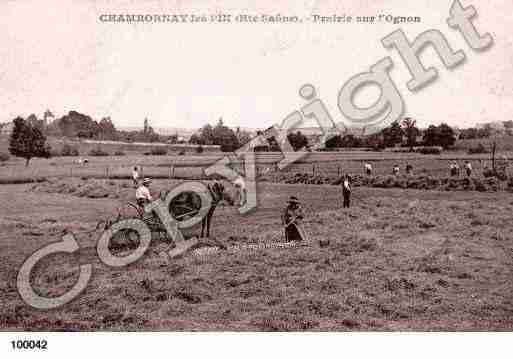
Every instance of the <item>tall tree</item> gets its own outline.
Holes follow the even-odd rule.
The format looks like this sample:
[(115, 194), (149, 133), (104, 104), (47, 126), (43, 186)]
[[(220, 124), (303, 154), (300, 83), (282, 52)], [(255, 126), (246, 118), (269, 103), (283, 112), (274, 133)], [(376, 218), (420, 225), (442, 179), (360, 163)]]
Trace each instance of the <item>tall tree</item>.
[(217, 124), (213, 130), (214, 143), (213, 144), (221, 146), (221, 151), (226, 152), (232, 152), (236, 150), (239, 146), (239, 142), (237, 137), (234, 131), (228, 127), (224, 125), (222, 118), (220, 118)]
[(13, 120), (14, 126), (10, 139), (9, 148), (10, 153), (15, 156), (24, 158), (26, 161), (25, 165), (28, 166), (31, 158), (38, 157), (48, 158), (50, 155), (50, 147), (46, 143), (46, 138), (38, 127), (31, 124), (19, 117)]
[(63, 116), (52, 123), (52, 125), (58, 126), (60, 132), (63, 136), (70, 137), (78, 137), (87, 138), (91, 139), (96, 137), (100, 130), (98, 123), (89, 116), (75, 111), (69, 111), (68, 115)]
[(420, 132), (418, 128), (416, 126), (416, 120), (413, 119), (409, 117), (407, 117), (402, 121), (401, 126), (405, 135), (406, 135), (407, 139), (407, 145), (410, 147), (410, 151), (413, 151), (413, 148), (416, 144), (416, 139), (418, 135), (419, 137)]
[(439, 127), (439, 131), (440, 141), (439, 145), (446, 149), (454, 145), (456, 138), (454, 130), (451, 127), (444, 123), (442, 123)]
[(507, 120), (509, 121), (503, 121), (504, 128), (505, 130), (505, 134), (509, 136), (513, 135), (513, 121), (511, 120)]
[(424, 132), (423, 141), (426, 146), (440, 146), (446, 149), (454, 145), (456, 139), (455, 134), (452, 128), (443, 122), (442, 124), (438, 126), (430, 125), (426, 131)]
[(295, 132), (290, 132), (287, 136), (288, 139), (294, 151), (297, 151), (307, 146), (308, 144), (308, 140), (306, 136), (299, 131)]
[(234, 131), (228, 127), (224, 125), (222, 119), (220, 119), (215, 127), (213, 127), (209, 124), (207, 124), (201, 128), (198, 134), (194, 134), (188, 142), (203, 145), (218, 145), (221, 147), (221, 151), (226, 152), (231, 152), (236, 150), (239, 146), (239, 140)]
[(478, 138), (478, 131), (477, 129), (472, 127), (473, 128), (469, 128), (461, 130), (459, 137), (459, 139), (463, 140), (466, 139), (473, 139)]
[(200, 131), (199, 137), (199, 141), (200, 140), (198, 144), (207, 145), (213, 145), (214, 143), (214, 128), (209, 124), (205, 124)]
[(400, 125), (397, 121), (395, 121), (388, 127), (382, 130), (384, 145), (387, 147), (393, 147), (397, 144), (399, 144), (402, 142), (403, 134), (403, 130)]
[(112, 122), (110, 117), (105, 117), (100, 120), (99, 125), (98, 123), (99, 129), (98, 138), (101, 140), (115, 140), (117, 136), (116, 135), (116, 130), (114, 125)]

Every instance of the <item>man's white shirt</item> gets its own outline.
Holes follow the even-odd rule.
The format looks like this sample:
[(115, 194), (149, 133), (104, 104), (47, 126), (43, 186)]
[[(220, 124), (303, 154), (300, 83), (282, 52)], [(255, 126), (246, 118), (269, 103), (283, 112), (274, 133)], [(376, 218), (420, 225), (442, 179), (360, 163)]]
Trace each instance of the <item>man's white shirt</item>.
[(246, 188), (245, 183), (245, 182), (242, 176), (238, 176), (240, 177), (237, 177), (237, 179), (235, 179), (233, 183), (234, 185), (238, 185), (241, 189), (245, 189)]
[(343, 185), (346, 189), (346, 190), (350, 191), (350, 185), (348, 180), (344, 180)]
[(152, 200), (152, 198), (149, 189), (145, 186), (141, 186), (137, 188), (136, 193), (136, 199), (146, 199), (150, 201)]

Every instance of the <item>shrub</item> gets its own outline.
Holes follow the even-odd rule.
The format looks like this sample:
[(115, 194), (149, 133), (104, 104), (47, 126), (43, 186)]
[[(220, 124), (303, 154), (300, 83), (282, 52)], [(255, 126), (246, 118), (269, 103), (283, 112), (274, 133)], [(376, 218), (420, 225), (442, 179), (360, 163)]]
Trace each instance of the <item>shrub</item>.
[(487, 168), (483, 170), (483, 176), (486, 178), (496, 178), (503, 181), (507, 180), (507, 174), (505, 170), (506, 169), (497, 169), (497, 168), (494, 170), (490, 168)]
[(469, 154), (484, 154), (489, 152), (484, 146), (481, 142), (474, 147), (470, 147), (467, 152)]
[(123, 156), (127, 155), (123, 152), (124, 151), (118, 150), (114, 152), (114, 156)]
[(185, 150), (180, 150), (177, 155), (180, 156), (182, 156), (186, 154)]
[(0, 162), (4, 162), (8, 160), (9, 160), (10, 157), (9, 154), (5, 153), (0, 153)]
[(79, 151), (77, 146), (73, 146), (67, 143), (63, 145), (60, 155), (63, 156), (77, 156), (79, 155)]
[(109, 156), (109, 153), (104, 151), (99, 147), (96, 148), (91, 150), (90, 150), (88, 154), (91, 156)]
[(155, 147), (151, 149), (149, 153), (152, 155), (167, 155), (167, 148), (163, 147)]
[(196, 153), (203, 153), (204, 151), (203, 147), (200, 145), (197, 147), (196, 148)]
[(424, 154), (433, 154), (437, 155), (441, 154), (442, 150), (440, 147), (432, 146), (428, 146), (430, 147), (421, 147), (418, 151), (419, 153)]

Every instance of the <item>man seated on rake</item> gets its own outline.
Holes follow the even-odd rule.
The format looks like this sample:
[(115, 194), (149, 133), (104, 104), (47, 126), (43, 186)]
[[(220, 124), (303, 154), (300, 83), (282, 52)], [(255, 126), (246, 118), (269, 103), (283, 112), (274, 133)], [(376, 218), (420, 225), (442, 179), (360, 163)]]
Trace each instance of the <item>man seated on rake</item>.
[(136, 201), (138, 205), (140, 208), (144, 209), (145, 205), (151, 202), (152, 201), (152, 197), (150, 192), (149, 187), (151, 183), (151, 179), (149, 178), (144, 178), (141, 185), (136, 189)]

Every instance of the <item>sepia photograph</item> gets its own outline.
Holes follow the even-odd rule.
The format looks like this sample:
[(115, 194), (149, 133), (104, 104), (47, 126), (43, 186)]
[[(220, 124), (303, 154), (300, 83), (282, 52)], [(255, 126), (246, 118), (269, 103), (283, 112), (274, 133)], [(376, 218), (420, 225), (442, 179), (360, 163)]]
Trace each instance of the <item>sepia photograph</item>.
[[(182, 356), (201, 347), (203, 356), (213, 354), (220, 339), (238, 358), (250, 345), (256, 348), (253, 355), (333, 356), (330, 345), (356, 345), (355, 355), (368, 346), (384, 350), (410, 340), (413, 352), (428, 338), (445, 343), (431, 346), (442, 351), (466, 337), (457, 347), (470, 349), (481, 340), (492, 340), (513, 331), (513, 5), (512, 1), (433, 0), (373, 0), (235, 1), (83, 0), (67, 1), (3, 0), (0, 4), (0, 280), (0, 345), (7, 355), (59, 351), (58, 358), (76, 346), (113, 353), (146, 354), (141, 345), (171, 347)], [(180, 340), (188, 348), (182, 352), (175, 346)], [(280, 347), (269, 354), (256, 353)]]

